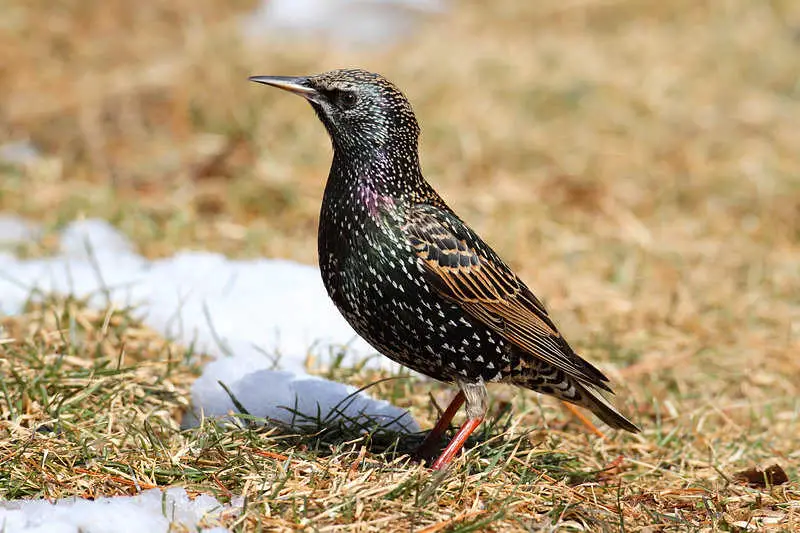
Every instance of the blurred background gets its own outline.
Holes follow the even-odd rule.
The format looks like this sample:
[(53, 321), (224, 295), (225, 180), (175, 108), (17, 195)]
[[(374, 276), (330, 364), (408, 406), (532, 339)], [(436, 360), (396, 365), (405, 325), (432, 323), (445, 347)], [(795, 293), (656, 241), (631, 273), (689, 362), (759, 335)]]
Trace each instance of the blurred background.
[(49, 253), (55, 230), (69, 221), (89, 217), (106, 218), (128, 235), (145, 255), (157, 258), (185, 248), (210, 249), (235, 257), (268, 256), (315, 264), (317, 217), (331, 156), (330, 141), (308, 105), (298, 98), (247, 82), (249, 74), (300, 75), (353, 65), (380, 72), (407, 92), (422, 126), (421, 151), (425, 174), (454, 208), (494, 246), (547, 302), (562, 328), (588, 358), (622, 367), (634, 397), (672, 399), (675, 413), (700, 406), (691, 397), (765, 400), (775, 395), (800, 396), (800, 161), (800, 3), (795, 0), (543, 0), (538, 2), (459, 0), (256, 0), (84, 1), (6, 0), (0, 22), (0, 210), (43, 223), (47, 231), (19, 252), (30, 255)]

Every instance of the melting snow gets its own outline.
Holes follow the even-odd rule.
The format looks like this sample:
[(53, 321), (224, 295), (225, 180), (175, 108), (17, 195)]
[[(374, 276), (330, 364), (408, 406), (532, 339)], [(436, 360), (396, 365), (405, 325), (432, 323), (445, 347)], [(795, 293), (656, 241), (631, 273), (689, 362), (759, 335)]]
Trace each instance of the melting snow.
[(17, 532), (56, 533), (132, 533), (168, 531), (171, 525), (179, 525), (189, 530), (211, 532), (225, 531), (225, 528), (202, 528), (201, 523), (207, 524), (224, 512), (235, 513), (241, 506), (241, 502), (234, 498), (234, 505), (223, 505), (211, 496), (201, 495), (191, 500), (183, 488), (171, 488), (163, 492), (158, 489), (147, 490), (135, 496), (123, 496), (110, 498), (102, 497), (91, 501), (78, 498), (68, 498), (52, 503), (42, 500), (22, 500), (0, 503), (0, 531), (11, 533)]
[(243, 28), (244, 34), (253, 39), (281, 32), (283, 37), (306, 38), (310, 35), (321, 36), (335, 43), (349, 45), (368, 44), (374, 46), (384, 46), (392, 44), (412, 33), (426, 15), (444, 13), (447, 7), (446, 0), (262, 0), (257, 8), (244, 19)]
[(374, 350), (353, 331), (328, 299), (316, 268), (281, 260), (234, 261), (217, 254), (205, 252), (181, 252), (170, 258), (150, 261), (135, 253), (130, 242), (105, 221), (85, 220), (70, 224), (60, 235), (61, 254), (51, 258), (27, 260), (0, 253), (0, 313), (18, 314), (34, 289), (43, 294), (58, 293), (89, 299), (91, 305), (133, 306), (145, 324), (165, 336), (217, 358), (191, 388), (196, 414), (222, 415), (235, 408), (217, 381), (223, 381), (251, 414), (291, 422), (295, 415), (285, 406), (315, 417), (319, 410), (323, 417), (344, 405), (347, 417), (358, 418), (362, 412), (386, 422), (395, 430), (419, 431), (417, 424), (402, 410), (363, 394), (345, 401), (356, 389), (305, 373), (307, 355), (313, 354), (318, 361), (329, 361), (332, 355), (344, 350), (346, 363), (373, 356), (367, 364), (392, 367), (390, 360), (375, 356)]
[[(31, 296), (53, 293), (71, 294), (101, 308), (110, 302), (118, 308), (132, 306), (146, 325), (165, 336), (214, 357), (192, 387), (192, 402), (196, 413), (183, 422), (191, 425), (199, 415), (221, 416), (235, 410), (229, 396), (217, 383), (221, 380), (252, 415), (292, 423), (299, 412), (311, 418), (344, 416), (355, 421), (367, 416), (396, 431), (419, 432), (419, 426), (406, 411), (342, 384), (306, 374), (306, 359), (311, 353), (318, 361), (327, 362), (331, 354), (345, 352), (345, 364), (375, 355), (374, 349), (356, 335), (328, 299), (316, 268), (281, 260), (234, 261), (214, 253), (182, 251), (169, 258), (151, 261), (137, 254), (129, 241), (109, 224), (95, 219), (71, 223), (60, 235), (60, 254), (44, 259), (20, 259), (4, 249), (37, 236), (39, 229), (14, 217), (0, 216), (0, 315), (18, 314)], [(101, 498), (93, 502), (77, 499), (63, 500), (54, 505), (44, 501), (0, 502), (0, 532), (49, 532), (167, 531), (171, 521), (195, 529), (202, 515), (226, 508), (209, 495), (190, 500), (181, 489), (169, 489), (166, 494), (157, 489), (129, 498)], [(391, 367), (395, 364), (382, 357), (373, 357), (367, 364)], [(167, 500), (167, 519), (162, 512), (162, 498)]]

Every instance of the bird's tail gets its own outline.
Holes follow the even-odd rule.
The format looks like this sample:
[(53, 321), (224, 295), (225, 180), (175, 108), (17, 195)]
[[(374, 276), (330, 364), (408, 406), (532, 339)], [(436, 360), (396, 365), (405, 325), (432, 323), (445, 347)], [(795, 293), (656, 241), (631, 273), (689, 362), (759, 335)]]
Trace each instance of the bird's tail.
[(561, 371), (553, 368), (548, 365), (540, 365), (536, 373), (529, 375), (519, 375), (509, 381), (515, 384), (559, 399), (589, 410), (604, 422), (612, 428), (637, 433), (640, 429), (619, 412), (602, 394), (594, 385), (565, 374)]
[(579, 383), (572, 383), (577, 393), (574, 399), (566, 397), (560, 398), (564, 400), (588, 409), (610, 427), (634, 433), (640, 432), (640, 428), (635, 425), (618, 411), (600, 392), (596, 390), (590, 385), (586, 385)]

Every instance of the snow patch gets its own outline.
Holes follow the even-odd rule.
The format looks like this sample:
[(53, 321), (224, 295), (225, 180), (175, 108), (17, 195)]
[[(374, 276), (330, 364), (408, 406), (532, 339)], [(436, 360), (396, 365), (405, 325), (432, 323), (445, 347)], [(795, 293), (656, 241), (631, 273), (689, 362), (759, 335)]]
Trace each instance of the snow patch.
[(0, 502), (0, 531), (7, 533), (113, 533), (166, 532), (172, 530), (170, 526), (181, 526), (190, 531), (225, 531), (224, 528), (202, 528), (202, 524), (214, 524), (214, 519), (225, 513), (236, 513), (243, 503), (235, 498), (233, 505), (222, 504), (214, 497), (207, 495), (199, 495), (192, 500), (182, 488), (171, 488), (163, 492), (159, 489), (148, 490), (134, 496), (102, 497), (92, 500), (73, 498), (62, 499), (52, 503), (42, 500), (23, 500)]
[[(61, 232), (59, 256), (25, 261), (0, 252), (0, 313), (18, 314), (32, 295), (55, 293), (89, 299), (90, 305), (101, 307), (111, 303), (119, 307), (132, 307), (145, 325), (167, 337), (216, 358), (191, 388), (195, 416), (220, 416), (234, 410), (233, 402), (219, 384), (221, 380), (251, 414), (290, 423), (297, 420), (294, 409), (313, 419), (342, 415), (359, 422), (371, 417), (392, 430), (415, 432), (420, 428), (406, 411), (362, 393), (348, 399), (356, 389), (306, 374), (307, 357), (327, 363), (333, 354), (344, 352), (347, 365), (371, 356), (367, 365), (397, 368), (388, 358), (374, 357), (375, 351), (352, 330), (328, 298), (317, 269), (288, 261), (262, 259), (246, 261), (230, 260), (221, 255), (207, 252), (185, 251), (165, 259), (150, 261), (137, 254), (129, 241), (104, 220), (85, 220), (72, 223)], [(16, 234), (15, 225), (0, 226), (0, 241)]]
[(282, 32), (283, 36), (296, 38), (323, 37), (337, 44), (352, 45), (385, 45), (392, 44), (411, 34), (425, 16), (445, 12), (446, 0), (262, 0), (259, 6), (243, 21), (243, 33), (252, 40)]

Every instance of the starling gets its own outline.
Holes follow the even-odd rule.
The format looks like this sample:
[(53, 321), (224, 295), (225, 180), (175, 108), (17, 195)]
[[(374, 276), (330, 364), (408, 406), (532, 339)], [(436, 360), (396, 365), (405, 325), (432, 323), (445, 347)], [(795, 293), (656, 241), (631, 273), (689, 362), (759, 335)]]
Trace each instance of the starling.
[(508, 382), (588, 409), (611, 427), (632, 432), (640, 431), (602, 396), (601, 391), (612, 392), (605, 375), (574, 352), (559, 332), (540, 301), (525, 284), (477, 234), (455, 214), (422, 175), (418, 153), (419, 127), (410, 103), (397, 87), (380, 75), (357, 69), (342, 69), (304, 77), (256, 76), (249, 80), (297, 93), (310, 103), (332, 139), (333, 158), (321, 208), (318, 235), (319, 266), (328, 295), (352, 327), (380, 353), (409, 368), (443, 382), (454, 383), (461, 389), (420, 448), (423, 455), (431, 453), (461, 405), (466, 403), (467, 420), (433, 464), (435, 470), (447, 465), (482, 421), (487, 407), (487, 383)]

